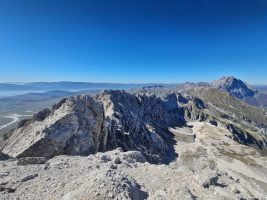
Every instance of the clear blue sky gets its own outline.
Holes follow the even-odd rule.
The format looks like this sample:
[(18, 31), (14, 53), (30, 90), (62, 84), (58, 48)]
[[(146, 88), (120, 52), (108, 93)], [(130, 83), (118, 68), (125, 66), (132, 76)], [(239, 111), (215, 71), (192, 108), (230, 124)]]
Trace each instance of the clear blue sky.
[(193, 0), (174, 1), (164, 0), (61, 0), (0, 0), (0, 82), (23, 81), (58, 81), (63, 80), (101, 82), (159, 82), (174, 83), (186, 81), (210, 81), (224, 75), (232, 75), (254, 84), (267, 84), (267, 0)]

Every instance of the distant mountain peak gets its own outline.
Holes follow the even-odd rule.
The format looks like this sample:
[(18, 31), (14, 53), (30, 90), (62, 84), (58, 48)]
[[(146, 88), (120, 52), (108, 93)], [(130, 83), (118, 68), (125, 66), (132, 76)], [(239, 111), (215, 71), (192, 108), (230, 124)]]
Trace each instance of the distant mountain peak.
[(224, 76), (218, 80), (213, 81), (211, 84), (212, 87), (215, 88), (227, 91), (228, 92), (232, 95), (240, 99), (245, 99), (254, 95), (255, 93), (255, 91), (249, 88), (249, 86), (244, 82), (243, 81), (232, 76)]

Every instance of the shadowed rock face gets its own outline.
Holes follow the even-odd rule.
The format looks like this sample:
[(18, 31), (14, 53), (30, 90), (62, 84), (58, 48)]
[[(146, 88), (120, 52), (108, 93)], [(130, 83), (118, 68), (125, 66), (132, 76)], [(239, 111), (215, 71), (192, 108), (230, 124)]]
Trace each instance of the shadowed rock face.
[[(104, 128), (107, 136), (107, 142), (103, 141), (103, 143), (101, 151), (111, 150), (117, 147), (121, 147), (125, 150), (137, 149), (141, 151), (150, 158), (152, 162), (156, 162), (160, 160), (160, 158), (169, 159), (173, 159), (174, 155), (172, 135), (168, 132), (168, 127), (178, 125), (180, 122), (177, 114), (170, 111), (166, 101), (162, 99), (158, 98), (154, 95), (139, 94), (135, 96), (122, 91), (107, 91), (97, 96), (97, 100), (103, 103), (105, 118)], [(177, 108), (177, 101), (169, 104), (176, 104)]]
[(252, 97), (255, 93), (254, 91), (249, 88), (248, 87), (244, 82), (231, 76), (232, 77), (223, 77), (220, 79), (212, 82), (211, 86), (215, 88), (224, 90), (228, 92), (232, 95), (240, 99), (244, 99), (248, 97)]
[(267, 141), (266, 140), (262, 140), (258, 141), (250, 135), (245, 132), (239, 128), (234, 126), (231, 124), (230, 123), (227, 127), (228, 130), (232, 133), (233, 133), (233, 140), (237, 141), (239, 143), (246, 145), (254, 146), (255, 147), (262, 150), (265, 154), (267, 153), (266, 149), (267, 145)]
[(5, 154), (0, 151), (0, 161), (6, 160), (10, 158), (9, 156)]

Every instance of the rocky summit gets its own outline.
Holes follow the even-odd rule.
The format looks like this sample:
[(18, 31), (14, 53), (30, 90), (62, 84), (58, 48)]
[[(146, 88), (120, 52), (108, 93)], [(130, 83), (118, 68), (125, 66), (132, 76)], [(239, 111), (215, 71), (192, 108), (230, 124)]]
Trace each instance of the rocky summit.
[(243, 81), (232, 76), (228, 77), (223, 77), (218, 80), (213, 81), (211, 84), (211, 86), (215, 88), (224, 90), (228, 92), (232, 95), (236, 97), (241, 99), (245, 99), (254, 95), (255, 95), (255, 91), (249, 88)]
[[(0, 142), (0, 199), (136, 199), (265, 199), (267, 195), (267, 116), (264, 110), (254, 107), (218, 89), (205, 84), (192, 87), (188, 89), (171, 91), (163, 87), (154, 92), (143, 90), (136, 92), (128, 93), (122, 90), (106, 90), (94, 96), (80, 95), (63, 99), (49, 109), (45, 109), (37, 113), (30, 119), (21, 121), (16, 129), (7, 134)], [(231, 83), (229, 87), (235, 87), (235, 83)]]

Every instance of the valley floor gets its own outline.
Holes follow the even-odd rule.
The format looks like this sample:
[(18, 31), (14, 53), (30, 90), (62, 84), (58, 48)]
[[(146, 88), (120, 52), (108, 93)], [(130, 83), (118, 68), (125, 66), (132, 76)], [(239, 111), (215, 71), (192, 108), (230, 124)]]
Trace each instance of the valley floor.
[[(162, 199), (160, 200), (184, 199), (265, 199), (267, 195), (267, 158), (262, 156), (255, 150), (249, 147), (237, 143), (227, 136), (231, 134), (225, 129), (201, 122), (194, 122), (189, 124), (193, 128), (180, 128), (171, 132), (177, 133), (177, 141), (175, 148), (178, 155), (177, 159), (169, 164), (154, 165), (147, 162), (143, 156), (138, 152), (123, 152), (119, 149), (103, 153), (98, 153), (87, 157), (73, 156), (58, 156), (49, 160), (44, 164), (25, 165), (17, 164), (16, 160), (0, 161), (0, 189), (1, 199), (102, 199)], [(194, 141), (188, 140), (180, 141), (179, 132), (188, 133), (189, 137), (194, 133), (196, 137)]]
[(18, 123), (20, 120), (31, 117), (32, 115), (27, 114), (23, 114), (11, 113), (13, 114), (9, 114), (0, 116), (0, 136), (2, 135), (1, 132), (6, 133), (3, 131), (8, 130), (5, 132), (9, 132), (7, 131), (12, 129), (9, 127), (15, 127), (14, 125)]

